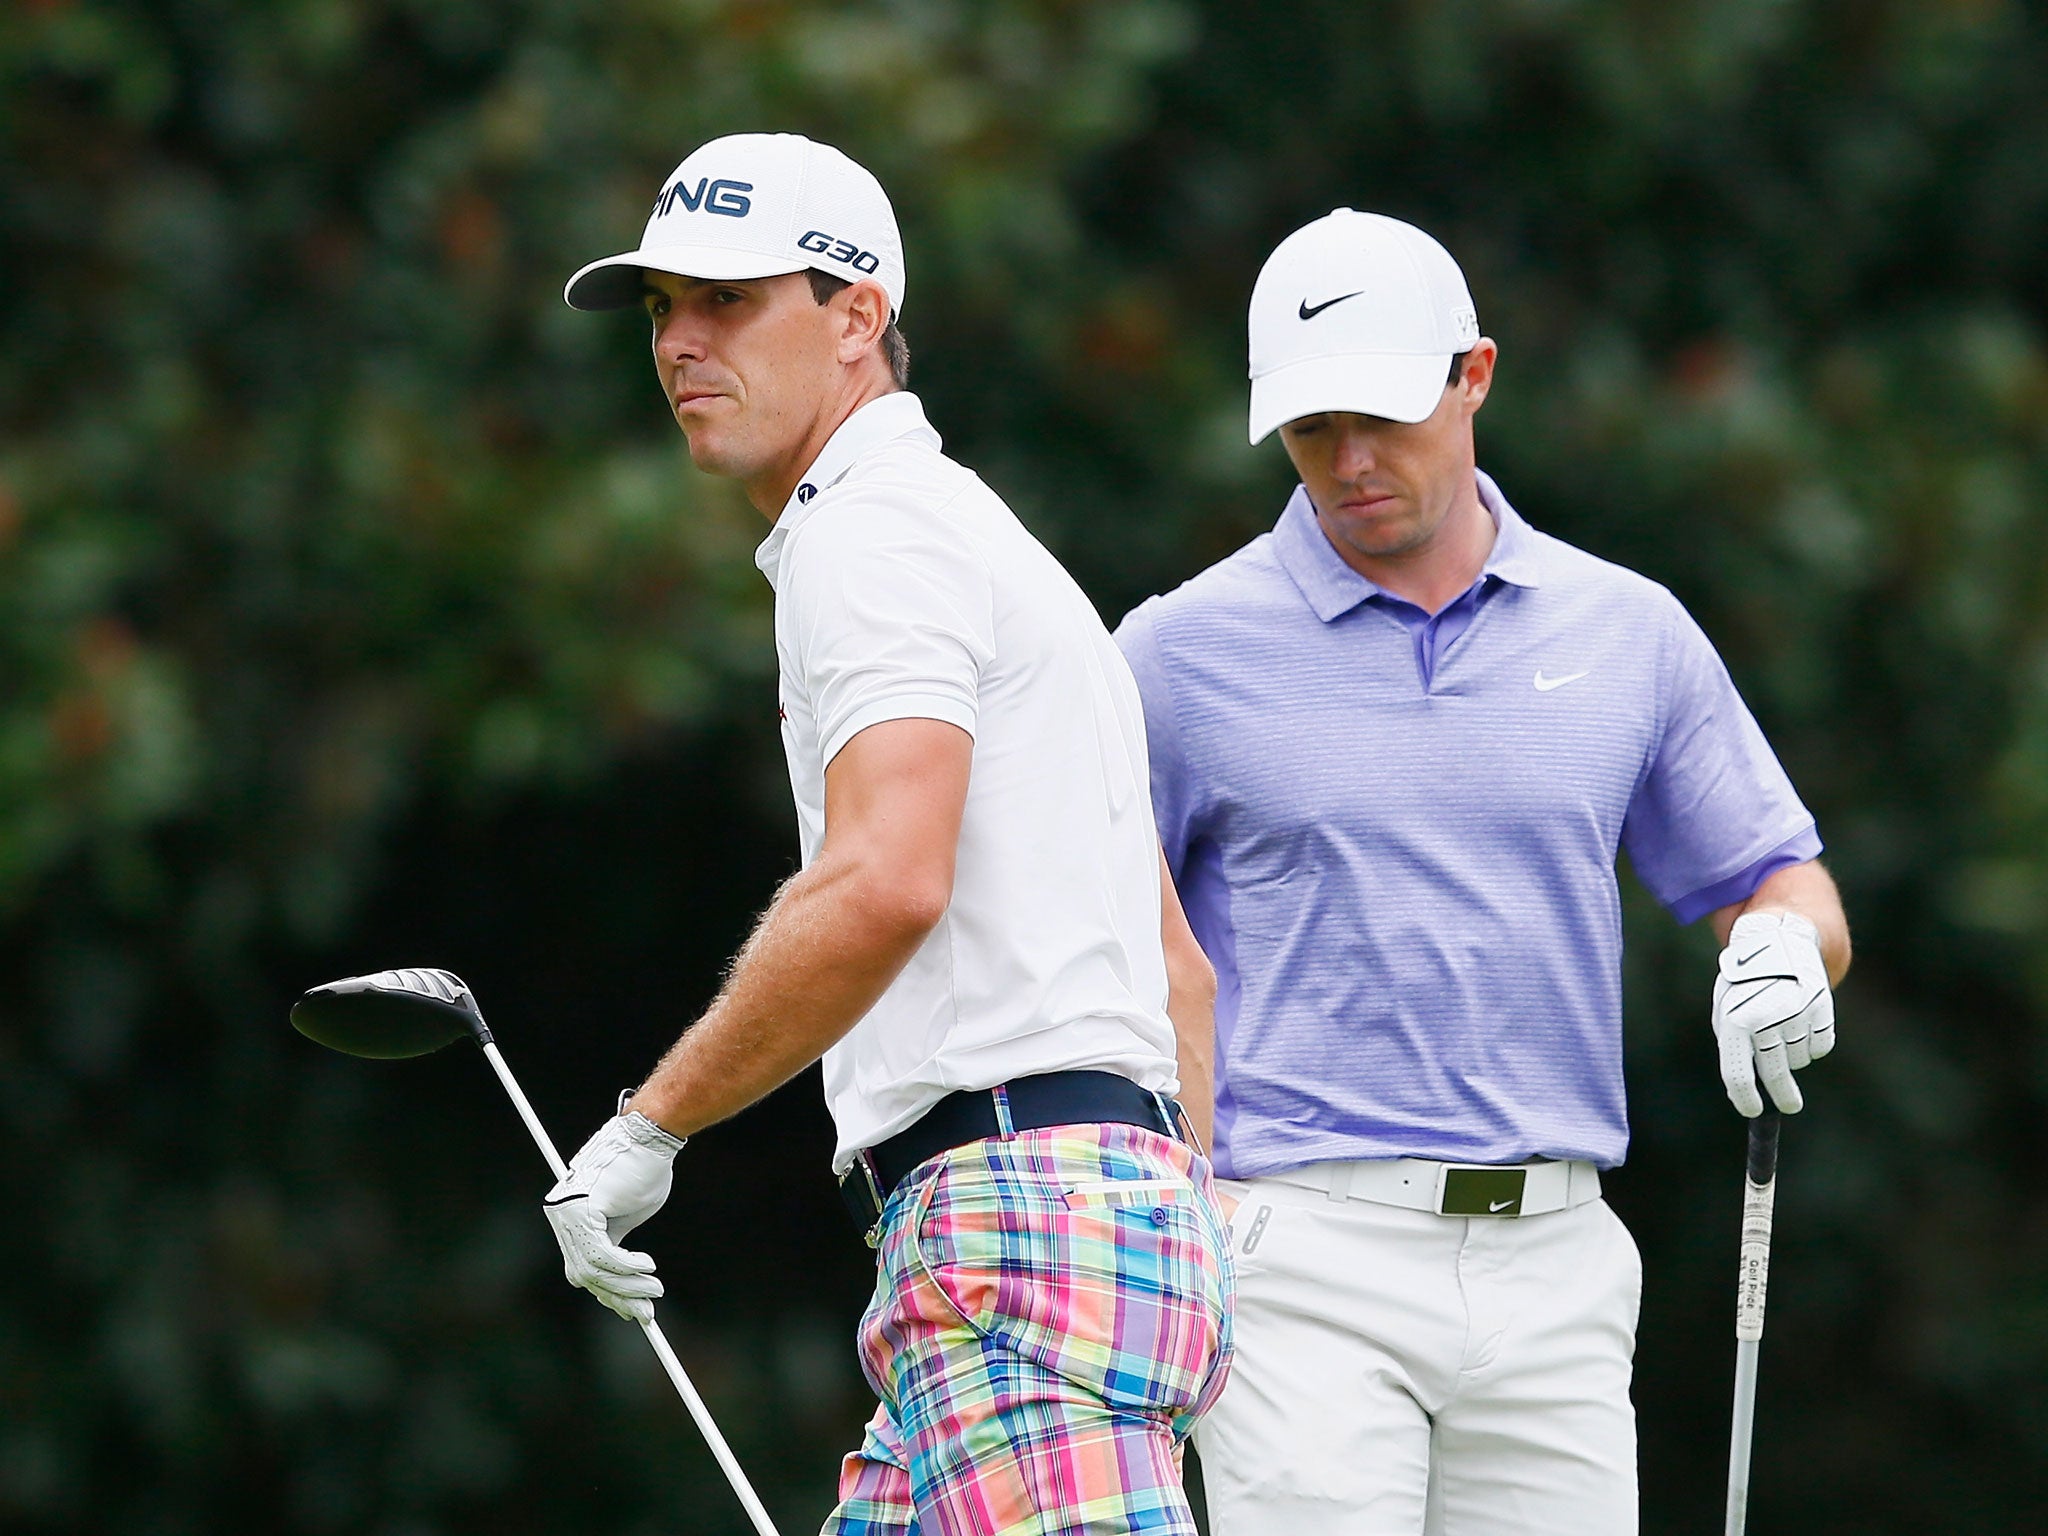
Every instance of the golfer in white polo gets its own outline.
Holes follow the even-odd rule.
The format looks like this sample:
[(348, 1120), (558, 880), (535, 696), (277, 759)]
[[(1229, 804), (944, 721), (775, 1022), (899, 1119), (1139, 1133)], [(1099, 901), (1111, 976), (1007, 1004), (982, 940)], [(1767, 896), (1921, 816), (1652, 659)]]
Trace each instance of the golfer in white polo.
[(1086, 597), (988, 487), (946, 455), (905, 380), (903, 256), (892, 210), (877, 180), (838, 151), (791, 134), (719, 138), (692, 153), (661, 187), (639, 249), (585, 267), (566, 290), (578, 308), (645, 304), (661, 386), (698, 466), (736, 479), (773, 527), (756, 558), (774, 589), (780, 713), (804, 863), (763, 916), (720, 993), (547, 1197), (569, 1278), (626, 1316), (645, 1315), (662, 1288), (647, 1257), (619, 1245), (665, 1199), (681, 1139), (738, 1111), (822, 1055), (843, 1186), (878, 1257), (877, 1289), (860, 1329), (860, 1357), (882, 1404), (842, 1474), (832, 1532), (982, 1535), (1194, 1530), (1173, 1453), (1222, 1384), (1228, 1355), (1228, 1260), (1208, 1168), (1171, 1096), (1207, 1122), (1212, 979), (1166, 879), (1148, 799), (1142, 709), (1129, 671)]
[(1145, 696), (1156, 816), (1194, 928), (1219, 972), (1216, 1155), (1235, 1209), (1239, 1358), (1231, 1386), (1198, 1437), (1217, 1536), (1621, 1536), (1636, 1529), (1636, 1440), (1629, 1390), (1641, 1275), (1635, 1244), (1600, 1197), (1600, 1174), (1625, 1156), (1618, 854), (1681, 922), (1707, 917), (1726, 944), (1710, 1004), (1726, 1091), (1742, 1114), (1801, 1105), (1792, 1074), (1833, 1044), (1832, 983), (1849, 965), (1849, 936), (1813, 823), (1706, 638), (1666, 589), (1533, 529), (1475, 463), (1474, 421), (1493, 385), (1496, 344), (1483, 335), (1463, 275), (1444, 247), (1412, 225), (1347, 208), (1282, 241), (1259, 276), (1250, 305), (1251, 441), (1277, 431), (1300, 481), (1270, 533), (1127, 618), (1118, 634)]

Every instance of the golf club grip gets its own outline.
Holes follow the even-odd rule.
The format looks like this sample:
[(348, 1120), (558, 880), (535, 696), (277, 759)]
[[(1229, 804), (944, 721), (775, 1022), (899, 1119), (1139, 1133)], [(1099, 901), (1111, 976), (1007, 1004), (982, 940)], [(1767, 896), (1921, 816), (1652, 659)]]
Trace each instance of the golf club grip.
[(1750, 1183), (1760, 1186), (1768, 1185), (1774, 1180), (1778, 1153), (1781, 1118), (1777, 1109), (1766, 1106), (1761, 1113), (1748, 1122), (1747, 1176)]
[(1741, 1230), (1736, 1337), (1741, 1341), (1759, 1341), (1763, 1332), (1773, 1220), (1779, 1121), (1776, 1113), (1769, 1110), (1750, 1122), (1748, 1163)]
[(1769, 1107), (1749, 1121), (1736, 1324), (1737, 1347), (1728, 1490), (1724, 1536), (1745, 1536), (1747, 1515), (1756, 1385), (1765, 1308), (1775, 1192), (1775, 1178), (1781, 1123), (1778, 1111)]

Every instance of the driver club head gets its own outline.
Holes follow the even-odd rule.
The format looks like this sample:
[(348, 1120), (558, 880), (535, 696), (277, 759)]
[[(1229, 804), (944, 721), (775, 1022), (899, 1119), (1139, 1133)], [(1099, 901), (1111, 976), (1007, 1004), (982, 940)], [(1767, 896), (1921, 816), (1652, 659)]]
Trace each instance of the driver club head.
[(449, 971), (410, 967), (343, 979), (308, 990), (291, 1010), (291, 1023), (301, 1034), (318, 1043), (353, 1056), (376, 1059), (403, 1059), (429, 1054), (465, 1037), (486, 1045), (492, 1039), (466, 983)]

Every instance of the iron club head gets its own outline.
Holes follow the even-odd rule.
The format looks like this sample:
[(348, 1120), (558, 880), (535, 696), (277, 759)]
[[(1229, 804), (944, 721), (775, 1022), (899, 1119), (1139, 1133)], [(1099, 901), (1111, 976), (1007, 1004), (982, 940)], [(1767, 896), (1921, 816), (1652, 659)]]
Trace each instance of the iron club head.
[(466, 1037), (488, 1045), (492, 1037), (466, 984), (450, 971), (410, 967), (343, 979), (308, 990), (291, 1010), (291, 1023), (301, 1034), (321, 1044), (350, 1055), (378, 1059), (403, 1059), (431, 1053)]

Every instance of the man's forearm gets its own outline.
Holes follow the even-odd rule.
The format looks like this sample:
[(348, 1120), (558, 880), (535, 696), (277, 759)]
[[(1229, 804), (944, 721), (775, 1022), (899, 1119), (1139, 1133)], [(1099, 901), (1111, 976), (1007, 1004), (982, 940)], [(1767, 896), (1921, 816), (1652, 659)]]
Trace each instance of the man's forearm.
[(1213, 1041), (1213, 982), (1205, 998), (1175, 988), (1169, 995), (1168, 1012), (1174, 1024), (1177, 1044), (1177, 1064), (1180, 1083), (1179, 1099), (1205, 1152), (1211, 1147), (1213, 1138), (1214, 1088)]
[(1831, 986), (1838, 986), (1849, 968), (1853, 952), (1846, 918), (1834, 880), (1817, 861), (1809, 861), (1778, 870), (1764, 880), (1747, 901), (1726, 906), (1712, 915), (1717, 936), (1724, 945), (1736, 918), (1746, 912), (1789, 911), (1804, 917), (1818, 930), (1818, 944)]
[(739, 1112), (815, 1061), (870, 1010), (930, 932), (939, 914), (905, 907), (867, 877), (859, 865), (822, 860), (784, 885), (738, 955), (724, 987), (699, 1021), (683, 1033), (632, 1098), (632, 1107), (675, 1135), (686, 1136)]
[(1212, 1144), (1214, 1104), (1214, 1032), (1215, 972), (1190, 929), (1162, 850), (1161, 865), (1161, 938), (1168, 984), (1167, 1011), (1175, 1031), (1179, 1098), (1205, 1151)]

